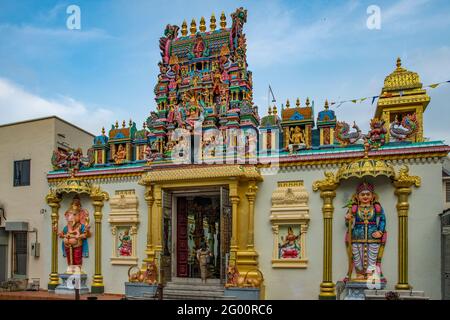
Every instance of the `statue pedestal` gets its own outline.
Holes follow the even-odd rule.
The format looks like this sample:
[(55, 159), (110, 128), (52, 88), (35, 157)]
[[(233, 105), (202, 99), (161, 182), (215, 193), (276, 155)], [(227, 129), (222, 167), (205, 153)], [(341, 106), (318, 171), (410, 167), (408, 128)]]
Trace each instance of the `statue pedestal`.
[(80, 294), (85, 294), (89, 293), (89, 289), (86, 284), (87, 278), (87, 274), (81, 273), (83, 274), (70, 274), (64, 273), (66, 274), (59, 274), (60, 279), (62, 280), (62, 284), (58, 285), (55, 289), (55, 294), (68, 294), (75, 295), (75, 289), (78, 288)]
[(343, 300), (366, 300), (365, 291), (366, 290), (370, 289), (374, 289), (375, 285), (377, 290), (381, 290), (385, 288), (386, 284), (385, 282), (381, 282), (377, 285), (374, 284), (369, 287), (367, 282), (346, 282), (345, 287), (344, 286), (342, 296), (343, 294)]

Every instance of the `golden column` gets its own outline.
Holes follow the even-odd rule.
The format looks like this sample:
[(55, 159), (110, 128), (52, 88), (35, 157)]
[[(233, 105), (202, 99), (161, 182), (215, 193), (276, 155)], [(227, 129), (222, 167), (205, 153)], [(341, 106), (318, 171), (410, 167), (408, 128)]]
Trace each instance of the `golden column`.
[(145, 199), (147, 203), (147, 242), (146, 249), (145, 254), (146, 252), (147, 257), (144, 261), (144, 265), (141, 268), (146, 269), (145, 263), (147, 263), (153, 261), (154, 257), (153, 243), (152, 238), (152, 210), (155, 199), (154, 200), (153, 190), (153, 186), (151, 185), (147, 185), (146, 190), (147, 188), (145, 195)]
[(236, 259), (235, 254), (238, 249), (238, 215), (238, 206), (240, 199), (237, 190), (237, 182), (235, 183), (230, 184), (230, 200), (232, 204), (232, 233), (230, 250), (233, 256), (233, 252)]
[(58, 264), (58, 230), (59, 210), (60, 206), (61, 198), (56, 192), (50, 191), (46, 198), (47, 203), (51, 207), (52, 211), (51, 216), (52, 240), (51, 263), (51, 272), (49, 276), (48, 290), (53, 290), (59, 285)]
[(156, 237), (155, 245), (154, 247), (155, 251), (162, 251), (163, 246), (162, 243), (162, 214), (163, 216), (162, 209), (162, 191), (161, 186), (157, 185), (155, 188), (155, 198), (156, 210), (154, 214), (153, 213), (154, 217), (155, 220), (153, 226), (153, 232), (155, 233)]
[(106, 192), (101, 191), (99, 187), (93, 187), (90, 196), (93, 202), (94, 209), (95, 231), (95, 273), (93, 278), (93, 282), (91, 288), (92, 293), (104, 293), (104, 287), (103, 278), (101, 270), (101, 261), (102, 229), (101, 231), (102, 225), (101, 223), (102, 219), (102, 209), (104, 205), (104, 201), (106, 201), (110, 198)]
[(249, 181), (249, 183), (248, 190), (246, 194), (249, 204), (248, 225), (248, 233), (247, 250), (254, 250), (254, 205), (258, 188), (255, 181)]
[(421, 181), (419, 176), (409, 176), (409, 167), (405, 166), (399, 170), (399, 174), (394, 178), (395, 194), (398, 199), (396, 207), (397, 207), (398, 219), (398, 282), (395, 287), (398, 290), (409, 290), (411, 287), (408, 282), (408, 217), (409, 205), (408, 198), (411, 193), (411, 187), (414, 185), (419, 188)]
[(322, 213), (323, 213), (324, 229), (323, 256), (323, 280), (320, 286), (320, 290), (319, 299), (336, 299), (335, 285), (332, 280), (332, 226), (334, 209), (333, 200), (336, 195), (335, 191), (338, 186), (338, 183), (333, 173), (329, 172), (325, 172), (325, 180), (315, 181), (313, 185), (313, 191), (321, 190), (320, 196), (323, 200)]

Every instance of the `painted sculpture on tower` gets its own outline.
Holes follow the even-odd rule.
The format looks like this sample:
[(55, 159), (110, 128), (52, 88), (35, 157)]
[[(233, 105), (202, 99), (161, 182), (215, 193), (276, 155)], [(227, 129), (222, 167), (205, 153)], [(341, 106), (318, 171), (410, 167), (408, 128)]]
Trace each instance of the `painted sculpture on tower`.
[(67, 224), (62, 231), (58, 233), (58, 236), (63, 239), (62, 246), (63, 256), (67, 258), (68, 270), (72, 270), (75, 267), (80, 270), (82, 266), (82, 257), (89, 257), (89, 252), (87, 238), (90, 238), (89, 214), (86, 209), (82, 208), (80, 198), (76, 195), (74, 197), (70, 207), (64, 214)]
[(356, 192), (353, 196), (348, 205), (348, 211), (345, 217), (347, 231), (345, 239), (346, 243), (349, 260), (349, 264), (348, 273), (344, 281), (349, 281), (364, 282), (371, 281), (377, 277), (381, 283), (386, 283), (381, 270), (381, 261), (387, 236), (386, 229), (386, 219), (384, 211), (381, 205), (378, 201), (378, 197), (374, 191), (374, 185), (363, 181), (357, 188)]
[(54, 170), (59, 170), (61, 169), (69, 172), (69, 174), (74, 175), (82, 168), (89, 168), (94, 162), (94, 149), (88, 149), (87, 156), (83, 156), (82, 148), (71, 149), (67, 150), (67, 151), (60, 149), (53, 151), (51, 161)]
[(396, 114), (395, 119), (390, 125), (390, 130), (389, 128), (390, 135), (394, 141), (403, 141), (409, 139), (417, 133), (419, 129), (420, 125), (417, 119), (416, 113), (412, 113), (414, 114), (409, 114), (405, 116), (400, 120)]

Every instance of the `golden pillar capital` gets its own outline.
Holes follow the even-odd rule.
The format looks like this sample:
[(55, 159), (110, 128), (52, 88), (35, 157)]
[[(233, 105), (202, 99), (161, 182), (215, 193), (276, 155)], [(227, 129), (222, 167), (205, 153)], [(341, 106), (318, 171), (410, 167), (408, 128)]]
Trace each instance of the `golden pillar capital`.
[(398, 216), (398, 282), (395, 287), (398, 290), (409, 290), (411, 287), (408, 281), (408, 225), (409, 203), (408, 198), (412, 191), (411, 187), (413, 186), (420, 187), (421, 181), (420, 177), (409, 175), (409, 168), (405, 164), (396, 175), (393, 182), (395, 189), (395, 194), (397, 197), (397, 205), (396, 205)]

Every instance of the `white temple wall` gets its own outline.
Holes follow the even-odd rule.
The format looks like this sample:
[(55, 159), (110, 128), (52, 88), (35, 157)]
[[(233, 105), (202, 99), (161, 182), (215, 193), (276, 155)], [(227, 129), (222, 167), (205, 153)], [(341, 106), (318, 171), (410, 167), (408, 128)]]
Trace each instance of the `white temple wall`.
[[(323, 171), (336, 171), (337, 167), (321, 169), (284, 170), (276, 175), (264, 176), (264, 182), (260, 183), (255, 208), (255, 245), (259, 255), (260, 270), (264, 273), (267, 299), (317, 299), (319, 294), (319, 286), (322, 280), (323, 262), (323, 229), (322, 204), (320, 193), (311, 191), (313, 182), (323, 178)], [(410, 207), (409, 214), (409, 282), (415, 290), (420, 290), (433, 299), (441, 299), (440, 275), (440, 224), (438, 215), (442, 210), (442, 193), (440, 189), (441, 163), (419, 163), (409, 164), (411, 175), (421, 176), (422, 183), (420, 188), (412, 187), (412, 193), (409, 198)], [(302, 179), (309, 194), (310, 222), (306, 240), (308, 263), (307, 269), (277, 269), (271, 267), (272, 249), (272, 235), (271, 224), (269, 219), (272, 193), (277, 188), (277, 181), (290, 181)], [(375, 184), (375, 188), (386, 215), (388, 236), (382, 262), (382, 269), (387, 281), (387, 289), (393, 289), (397, 282), (398, 246), (398, 221), (396, 208), (397, 198), (394, 193), (394, 188), (389, 179), (382, 177), (366, 179)], [(333, 223), (333, 281), (335, 282), (344, 278), (346, 274), (348, 263), (344, 237), (346, 228), (344, 223), (345, 205), (355, 190), (359, 180), (342, 181), (338, 189), (334, 204), (335, 209)], [(397, 172), (401, 166), (395, 166)]]

